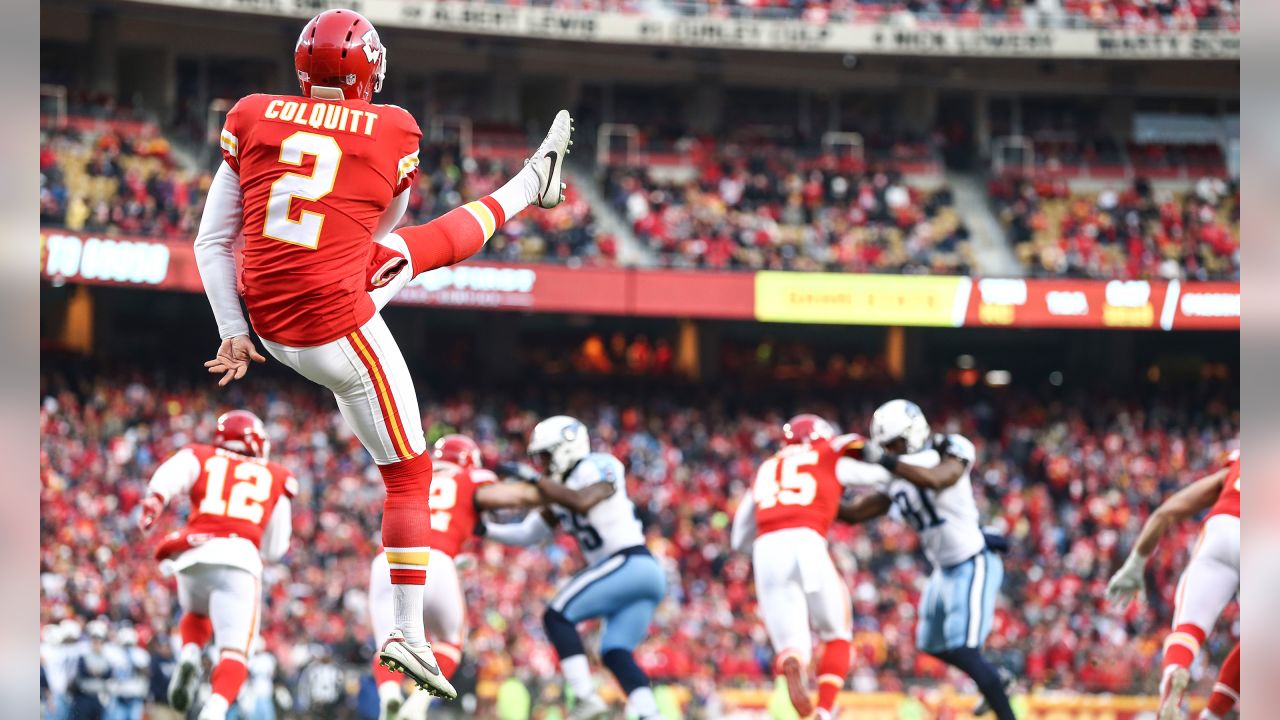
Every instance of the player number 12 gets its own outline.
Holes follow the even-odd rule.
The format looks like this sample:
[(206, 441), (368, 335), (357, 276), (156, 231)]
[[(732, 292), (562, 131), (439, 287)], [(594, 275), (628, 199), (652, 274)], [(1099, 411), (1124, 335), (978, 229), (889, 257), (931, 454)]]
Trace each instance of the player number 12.
[(280, 144), (280, 163), (300, 168), (306, 156), (314, 157), (315, 161), (310, 175), (292, 172), (286, 172), (272, 184), (267, 206), (263, 236), (315, 250), (318, 246), (325, 218), (322, 213), (302, 209), (298, 220), (291, 219), (293, 200), (319, 201), (333, 191), (343, 152), (334, 137), (299, 130)]

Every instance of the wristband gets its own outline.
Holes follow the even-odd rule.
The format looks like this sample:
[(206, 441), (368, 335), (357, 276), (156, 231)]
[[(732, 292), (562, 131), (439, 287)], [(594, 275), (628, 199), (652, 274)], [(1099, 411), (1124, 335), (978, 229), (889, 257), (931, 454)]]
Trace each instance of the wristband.
[(899, 456), (893, 453), (885, 452), (877, 461), (880, 465), (884, 467), (892, 473), (896, 473), (899, 462)]

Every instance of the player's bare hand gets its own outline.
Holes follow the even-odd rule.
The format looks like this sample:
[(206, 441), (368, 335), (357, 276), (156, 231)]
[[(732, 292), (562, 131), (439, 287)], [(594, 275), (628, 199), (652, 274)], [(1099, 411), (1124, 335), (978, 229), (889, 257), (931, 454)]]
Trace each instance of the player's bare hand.
[(148, 532), (152, 527), (160, 515), (163, 511), (164, 505), (162, 501), (158, 495), (152, 494), (143, 501), (141, 508), (141, 513), (138, 522), (139, 528), (144, 532)]
[(222, 375), (218, 382), (218, 386), (225, 386), (231, 382), (243, 378), (247, 372), (251, 362), (263, 363), (267, 359), (259, 353), (249, 335), (240, 335), (222, 341), (216, 356), (213, 360), (208, 361), (204, 364), (210, 374)]

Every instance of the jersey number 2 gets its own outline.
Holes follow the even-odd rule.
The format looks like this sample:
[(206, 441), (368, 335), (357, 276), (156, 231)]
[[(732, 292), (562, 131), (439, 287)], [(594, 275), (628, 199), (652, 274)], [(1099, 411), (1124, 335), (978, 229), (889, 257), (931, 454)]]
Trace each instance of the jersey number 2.
[(200, 513), (245, 520), (255, 524), (261, 523), (264, 513), (263, 503), (270, 498), (273, 477), (270, 470), (262, 465), (246, 462), (239, 462), (234, 471), (229, 497), (225, 497), (228, 471), (230, 460), (221, 456), (212, 456), (205, 463), (206, 485), (204, 497), (198, 508)]
[(458, 486), (456, 479), (446, 474), (441, 473), (434, 476), (431, 483), (429, 500), (431, 509), (430, 522), (432, 530), (439, 532), (446, 532), (451, 524), (452, 510), (457, 504)]
[(280, 144), (280, 163), (300, 167), (307, 155), (316, 159), (310, 176), (288, 171), (272, 184), (268, 202), (263, 234), (267, 237), (315, 250), (318, 246), (325, 218), (322, 213), (302, 210), (298, 220), (291, 219), (291, 208), (295, 199), (319, 201), (333, 191), (343, 152), (334, 137), (299, 130)]

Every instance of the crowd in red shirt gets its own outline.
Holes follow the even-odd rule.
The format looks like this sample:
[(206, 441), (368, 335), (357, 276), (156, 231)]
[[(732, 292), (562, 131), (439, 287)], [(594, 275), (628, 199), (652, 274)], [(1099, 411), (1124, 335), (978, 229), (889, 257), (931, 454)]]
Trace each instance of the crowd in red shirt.
[(1030, 273), (1037, 275), (1140, 279), (1239, 279), (1239, 185), (1206, 177), (1181, 194), (1155, 189), (1141, 177), (1128, 186), (1104, 190), (1095, 194), (1073, 193), (1064, 181), (1047, 179), (1032, 181), (1012, 177), (991, 182), (991, 193), (1018, 255)]
[[(169, 143), (151, 123), (102, 121), (95, 124), (75, 123), (80, 129), (49, 130), (42, 134), (40, 157), (41, 182), (40, 215), (41, 224), (92, 233), (153, 237), (189, 241), (195, 237), (212, 173), (189, 171), (174, 159)], [(566, 202), (551, 210), (530, 209), (505, 224), (484, 247), (480, 257), (515, 262), (612, 263), (616, 252), (613, 238), (597, 233), (591, 206), (569, 185)], [(403, 224), (422, 224), (500, 187), (519, 169), (519, 163), (459, 158), (459, 153), (449, 145), (423, 145), (421, 169)]]
[(928, 191), (910, 184), (890, 165), (868, 170), (862, 161), (828, 152), (815, 158), (802, 158), (791, 148), (693, 140), (685, 150), (688, 161), (685, 169), (663, 173), (647, 168), (611, 168), (606, 178), (606, 192), (616, 208), (632, 224), (637, 236), (654, 250), (664, 266), (719, 269), (929, 273), (967, 273), (970, 263), (967, 229), (953, 209), (950, 190), (944, 186)]
[[(177, 618), (174, 585), (158, 574), (151, 545), (134, 527), (146, 482), (156, 465), (187, 442), (209, 439), (216, 415), (231, 403), (262, 414), (272, 437), (274, 459), (297, 473), (302, 489), (294, 505), (295, 538), (285, 563), (266, 570), (263, 636), (287, 669), (292, 648), (306, 640), (328, 644), (356, 664), (370, 646), (365, 592), (370, 562), (377, 550), (382, 488), (376, 471), (326, 395), (302, 381), (253, 380), (225, 395), (152, 376), (115, 376), (69, 381), (48, 376), (42, 384), (41, 622), (101, 616), (134, 622), (146, 639), (169, 632)], [(965, 433), (979, 448), (973, 479), (983, 517), (1014, 539), (989, 648), (1032, 686), (1083, 691), (1148, 691), (1154, 687), (1160, 644), (1172, 610), (1173, 589), (1198, 526), (1189, 522), (1167, 538), (1150, 564), (1148, 601), (1115, 616), (1102, 601), (1105, 580), (1127, 552), (1142, 521), (1160, 499), (1215, 467), (1237, 434), (1239, 413), (1229, 403), (1180, 397), (1148, 402), (1070, 400), (1048, 403), (1010, 389), (1000, 394), (925, 405), (936, 429)], [(541, 413), (568, 412), (587, 421), (598, 449), (614, 453), (628, 466), (630, 491), (645, 521), (651, 547), (669, 573), (671, 589), (638, 656), (655, 678), (701, 687), (766, 684), (770, 650), (755, 613), (749, 558), (728, 549), (730, 516), (757, 464), (777, 446), (784, 412), (718, 396), (699, 403), (660, 392), (618, 401), (627, 394), (581, 389), (518, 402), (497, 391), (465, 389), (422, 405), (429, 439), (460, 429), (479, 440), (486, 464), (521, 455), (526, 435)], [(857, 656), (850, 685), (855, 690), (894, 689), (943, 680), (967, 682), (914, 649), (915, 604), (927, 572), (913, 533), (893, 520), (883, 520), (864, 529), (836, 526), (832, 551), (852, 591)], [(461, 560), (472, 637), (468, 651), (483, 679), (515, 670), (543, 680), (554, 677), (556, 660), (541, 630), (540, 613), (556, 582), (581, 563), (569, 538), (541, 550), (522, 550), (475, 542), (473, 560)], [(828, 400), (806, 405), (852, 431), (867, 426), (872, 403), (837, 408)], [(1212, 634), (1206, 652), (1216, 658), (1233, 642), (1236, 631)], [(162, 517), (159, 535), (181, 520), (177, 506)], [(1234, 608), (1224, 624), (1237, 628)]]

